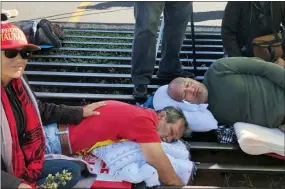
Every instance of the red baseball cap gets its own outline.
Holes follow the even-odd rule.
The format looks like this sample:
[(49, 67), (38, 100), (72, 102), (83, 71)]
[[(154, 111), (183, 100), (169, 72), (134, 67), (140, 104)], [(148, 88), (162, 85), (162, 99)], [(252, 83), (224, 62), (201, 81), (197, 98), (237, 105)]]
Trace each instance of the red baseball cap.
[(14, 25), (10, 23), (1, 23), (1, 49), (12, 49), (21, 48), (26, 49), (29, 51), (34, 51), (42, 49), (40, 47), (33, 44), (29, 44), (24, 33), (21, 29)]

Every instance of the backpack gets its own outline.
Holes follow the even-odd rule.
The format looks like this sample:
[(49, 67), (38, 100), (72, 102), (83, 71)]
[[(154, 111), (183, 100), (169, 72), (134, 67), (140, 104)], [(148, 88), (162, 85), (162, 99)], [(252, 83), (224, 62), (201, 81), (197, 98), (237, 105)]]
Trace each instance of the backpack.
[[(284, 50), (284, 25), (283, 28), (281, 26), (280, 31), (276, 31), (273, 26), (272, 29), (272, 34), (254, 38), (251, 43), (254, 56), (257, 57), (261, 58), (266, 61), (273, 62), (274, 62), (279, 58), (283, 57), (284, 55), (283, 48)], [(271, 24), (272, 15), (266, 15), (267, 19), (266, 20), (269, 25)], [(283, 7), (281, 2), (280, 7), (281, 5), (281, 15), (285, 14), (284, 13), (284, 5)], [(265, 12), (262, 13), (265, 15)], [(263, 10), (263, 9), (264, 8), (260, 9)], [(271, 10), (272, 12), (272, 7)]]
[(28, 41), (31, 43), (39, 46), (44, 45), (49, 45), (55, 48), (58, 48), (62, 47), (60, 39), (64, 39), (65, 37), (64, 33), (60, 26), (57, 24), (53, 24), (49, 21), (45, 19), (39, 19), (41, 20), (36, 20), (30, 21), (19, 26), (22, 29), (26, 36)]

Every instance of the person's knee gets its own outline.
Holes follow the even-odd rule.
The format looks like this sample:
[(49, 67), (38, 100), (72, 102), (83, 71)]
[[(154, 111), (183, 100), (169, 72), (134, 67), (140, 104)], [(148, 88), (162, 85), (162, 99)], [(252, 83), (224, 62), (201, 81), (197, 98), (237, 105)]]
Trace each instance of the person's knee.
[(81, 171), (80, 167), (77, 163), (72, 161), (68, 161), (66, 164), (66, 167), (68, 167), (70, 172), (72, 173), (72, 177), (75, 178), (79, 177), (77, 178), (79, 179), (81, 175)]
[(159, 24), (159, 19), (156, 18), (151, 16), (145, 17), (141, 17), (136, 20), (136, 26), (137, 24), (136, 31), (139, 32), (149, 32), (154, 35), (158, 34), (157, 33), (157, 29)]
[(58, 160), (57, 163), (62, 165), (62, 171), (65, 170), (66, 170), (71, 173), (72, 177), (73, 182), (74, 181), (78, 181), (80, 179), (81, 175), (81, 171), (80, 167), (76, 162), (68, 160)]
[(67, 188), (75, 186), (79, 181), (81, 177), (81, 171), (80, 167), (77, 163), (72, 161), (67, 161), (69, 162), (65, 165), (68, 167), (68, 171), (71, 172), (72, 177), (70, 181), (68, 183), (64, 188)]

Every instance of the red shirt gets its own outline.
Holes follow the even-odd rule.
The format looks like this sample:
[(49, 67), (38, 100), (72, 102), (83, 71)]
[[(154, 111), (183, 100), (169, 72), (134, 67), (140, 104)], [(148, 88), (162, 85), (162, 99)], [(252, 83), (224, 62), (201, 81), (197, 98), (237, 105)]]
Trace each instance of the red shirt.
[(123, 139), (130, 140), (139, 143), (144, 143), (161, 142), (160, 136), (157, 131), (158, 121), (158, 117), (155, 111), (150, 109), (146, 109), (125, 103), (116, 101), (106, 101), (106, 105), (98, 109), (101, 115), (97, 116), (93, 116), (85, 118), (77, 125), (69, 125), (69, 138), (72, 151), (74, 153), (81, 151), (89, 151), (97, 147), (109, 144), (115, 142), (117, 142)]

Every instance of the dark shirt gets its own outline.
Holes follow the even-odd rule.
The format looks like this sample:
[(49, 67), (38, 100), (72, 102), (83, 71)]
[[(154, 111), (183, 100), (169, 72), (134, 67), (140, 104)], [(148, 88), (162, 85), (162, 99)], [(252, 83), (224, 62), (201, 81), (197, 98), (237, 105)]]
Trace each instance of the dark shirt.
[(241, 2), (232, 1), (228, 2), (224, 12), (222, 24), (222, 35), (223, 45), (225, 50), (229, 57), (247, 56), (251, 57), (253, 54), (251, 48), (251, 43), (254, 38), (272, 34), (274, 33), (274, 30), (279, 33), (281, 22), (284, 27), (285, 23), (285, 2), (265, 2), (263, 6), (258, 3), (245, 1)]
[[(6, 93), (8, 97), (15, 119), (18, 133), (19, 141), (20, 145), (22, 145), (24, 140), (25, 122), (24, 114), (20, 102), (16, 96), (15, 92), (13, 89), (11, 84), (9, 83), (5, 88)], [(7, 168), (1, 156), (1, 184), (2, 188), (9, 188), (14, 189), (18, 188), (18, 187), (22, 181), (18, 178), (14, 176), (7, 173)]]
[(18, 99), (14, 90), (12, 87), (13, 86), (9, 83), (5, 88), (6, 92), (7, 95), (13, 112), (15, 119), (18, 133), (19, 143), (21, 147), (23, 143), (24, 142), (25, 134), (25, 127), (26, 121), (24, 115), (24, 114), (21, 103)]

